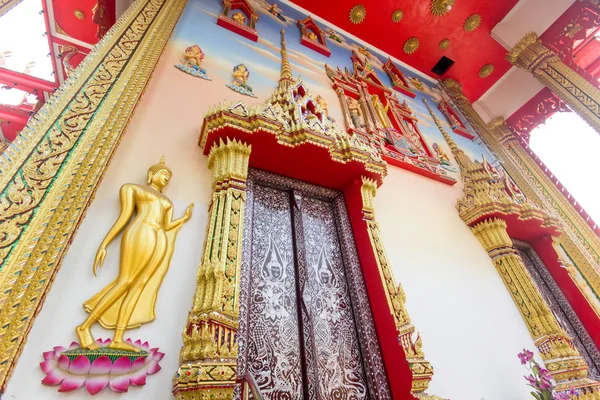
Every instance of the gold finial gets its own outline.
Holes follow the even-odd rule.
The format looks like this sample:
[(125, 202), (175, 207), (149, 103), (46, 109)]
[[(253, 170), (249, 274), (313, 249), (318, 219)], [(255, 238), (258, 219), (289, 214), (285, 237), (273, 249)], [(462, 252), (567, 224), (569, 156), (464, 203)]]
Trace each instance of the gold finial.
[(153, 165), (149, 167), (148, 171), (152, 173), (153, 175), (157, 173), (159, 171), (163, 169), (167, 170), (172, 176), (172, 170), (167, 166), (165, 162), (165, 157), (163, 153), (159, 162), (159, 163)]
[(280, 82), (291, 82), (293, 79), (293, 77), (287, 54), (285, 39), (284, 34), (285, 32), (282, 28), (281, 33), (281, 71)]

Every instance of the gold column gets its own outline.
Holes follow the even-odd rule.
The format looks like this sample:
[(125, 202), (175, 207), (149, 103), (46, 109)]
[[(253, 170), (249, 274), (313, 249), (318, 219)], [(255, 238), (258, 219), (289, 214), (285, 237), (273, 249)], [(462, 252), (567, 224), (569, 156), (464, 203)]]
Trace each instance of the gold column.
[[(572, 385), (578, 387), (585, 383), (588, 388), (591, 381), (587, 380), (588, 367), (585, 361), (573, 345), (572, 340), (560, 326), (554, 315), (541, 296), (518, 253), (513, 247), (512, 242), (507, 232), (505, 221), (495, 218), (486, 220), (473, 226), (472, 230), (490, 256), (495, 267), (503, 280), (523, 318), (533, 339), (541, 354), (545, 365), (559, 385), (559, 389), (567, 389)], [(593, 386), (599, 385), (594, 382)]]
[(413, 340), (413, 334), (415, 330), (405, 306), (406, 297), (401, 285), (396, 283), (380, 237), (380, 229), (374, 214), (373, 199), (376, 194), (377, 186), (373, 180), (363, 177), (361, 190), (363, 209), (363, 218), (366, 222), (371, 243), (376, 256), (380, 274), (390, 309), (393, 314), (397, 328), (399, 341), (403, 348), (413, 375), (412, 386), (412, 393), (416, 395), (423, 395), (433, 377), (433, 368), (429, 362), (425, 360), (420, 336)]
[(209, 215), (203, 253), (197, 276), (197, 288), (183, 335), (183, 345), (180, 357), (180, 367), (174, 379), (174, 394), (178, 400), (223, 399), (232, 399), (236, 381), (238, 347), (235, 337), (239, 324), (239, 279), (241, 260), (244, 210), (246, 195), (245, 190), (251, 146), (239, 141), (228, 139), (213, 145), (208, 157), (208, 164), (212, 174), (213, 195), (209, 209)]
[(501, 160), (505, 169), (530, 201), (535, 202), (540, 208), (550, 210), (560, 217), (561, 227), (564, 232), (558, 240), (576, 266), (585, 277), (596, 294), (600, 294), (600, 239), (568, 200), (564, 196), (526, 150), (519, 144), (517, 139), (502, 118), (497, 118), (487, 125), (473, 108), (471, 103), (462, 92), (462, 86), (453, 79), (445, 79), (442, 83), (443, 88), (480, 136)]
[(98, 44), (66, 82), (36, 114), (0, 159), (0, 389), (3, 390), (26, 340), (26, 336), (50, 289), (55, 275), (119, 142), (125, 127), (146, 85), (162, 51), (185, 5), (186, 0), (140, 0), (130, 7)]
[(525, 35), (510, 51), (507, 56), (507, 60), (530, 73), (542, 83), (555, 93), (600, 134), (600, 90), (576, 72), (563, 63), (557, 55), (543, 45), (535, 33), (531, 32)]

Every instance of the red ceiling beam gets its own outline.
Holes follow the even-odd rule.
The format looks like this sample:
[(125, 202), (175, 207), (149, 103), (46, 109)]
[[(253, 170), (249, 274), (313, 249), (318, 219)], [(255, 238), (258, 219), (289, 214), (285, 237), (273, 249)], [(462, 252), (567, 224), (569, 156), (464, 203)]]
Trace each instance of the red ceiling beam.
[(0, 67), (0, 85), (3, 85), (25, 91), (29, 93), (36, 93), (40, 95), (42, 94), (39, 92), (47, 92), (51, 94), (58, 87), (55, 83), (47, 81), (25, 74)]
[(31, 115), (31, 111), (24, 110), (17, 106), (11, 106), (0, 104), (0, 120), (6, 121), (19, 124), (25, 125)]

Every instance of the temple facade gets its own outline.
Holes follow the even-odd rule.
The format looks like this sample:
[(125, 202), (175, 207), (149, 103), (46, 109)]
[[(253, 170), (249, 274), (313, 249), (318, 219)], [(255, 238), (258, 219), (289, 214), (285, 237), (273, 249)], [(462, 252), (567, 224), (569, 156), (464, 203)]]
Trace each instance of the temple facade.
[[(433, 0), (395, 3), (238, 0), (141, 0), (131, 3), (99, 0), (71, 11), (59, 0), (42, 1), (53, 72), (51, 79), (35, 76), (36, 71), (11, 68), (9, 50), (0, 60), (0, 399), (241, 399), (459, 399), (463, 400), (600, 399), (600, 228), (528, 146), (531, 131), (557, 112), (573, 112), (600, 133), (599, 47), (600, 7), (597, 1), (498, 0), (484, 6), (475, 1)], [(29, 0), (0, 0), (0, 25)], [(22, 101), (2, 105), (3, 91), (22, 91)], [(581, 171), (582, 178), (594, 183), (593, 171)]]

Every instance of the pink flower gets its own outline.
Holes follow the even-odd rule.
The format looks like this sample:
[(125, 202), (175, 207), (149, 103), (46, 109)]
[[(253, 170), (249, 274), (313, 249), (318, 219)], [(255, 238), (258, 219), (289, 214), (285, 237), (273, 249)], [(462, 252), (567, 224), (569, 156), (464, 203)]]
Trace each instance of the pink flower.
[(522, 352), (518, 354), (519, 359), (521, 360), (521, 364), (524, 365), (528, 362), (532, 360), (534, 354), (530, 351), (524, 348)]
[(524, 376), (524, 377), (528, 382), (530, 385), (537, 388), (538, 383), (536, 379), (533, 375), (528, 375), (530, 376)]
[(542, 378), (540, 382), (540, 384), (539, 388), (542, 390), (548, 389), (552, 387), (552, 385), (550, 381), (544, 378)]
[[(91, 395), (95, 395), (107, 387), (116, 392), (127, 392), (130, 384), (136, 386), (144, 385), (146, 381), (146, 376), (154, 374), (160, 370), (159, 362), (165, 354), (158, 351), (157, 347), (150, 349), (147, 342), (142, 343), (138, 340), (133, 344), (129, 338), (126, 340), (149, 354), (145, 357), (141, 356), (131, 361), (130, 357), (125, 356), (117, 358), (113, 363), (108, 356), (102, 355), (91, 362), (87, 355), (78, 355), (71, 361), (69, 357), (62, 353), (79, 348), (79, 344), (73, 342), (69, 348), (55, 347), (53, 351), (44, 352), (44, 361), (39, 364), (46, 377), (42, 380), (43, 384), (52, 386), (59, 385), (59, 392), (73, 391), (85, 385), (87, 390)], [(96, 342), (102, 347), (107, 347), (111, 339), (103, 341), (99, 338)]]
[(553, 396), (553, 400), (570, 400), (570, 398), (569, 393), (561, 392), (563, 393), (555, 393)]

